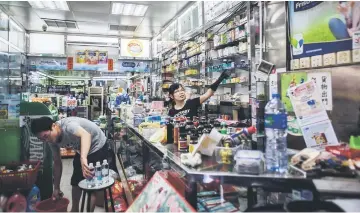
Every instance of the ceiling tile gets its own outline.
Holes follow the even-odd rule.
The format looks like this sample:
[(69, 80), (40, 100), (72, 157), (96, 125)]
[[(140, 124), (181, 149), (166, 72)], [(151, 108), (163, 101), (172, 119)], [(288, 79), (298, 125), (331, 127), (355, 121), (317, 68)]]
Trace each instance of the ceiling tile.
[(164, 25), (169, 21), (167, 20), (162, 19), (164, 18), (158, 17), (144, 17), (143, 22), (142, 20), (141, 25), (148, 26), (156, 26), (160, 27)]
[(94, 13), (86, 12), (82, 12), (74, 11), (74, 16), (76, 21), (89, 22), (105, 23), (107, 24), (109, 20), (109, 16), (108, 14)]
[(109, 23), (112, 24), (125, 25), (138, 26), (144, 18), (144, 17), (129, 16), (115, 15), (110, 15)]
[(111, 7), (110, 9), (111, 4), (110, 1), (68, 1), (70, 9), (73, 11), (87, 12), (98, 13), (109, 14), (111, 11)]
[(53, 10), (39, 9), (33, 9), (37, 14), (40, 18), (52, 19), (65, 20), (75, 20), (72, 12), (70, 11)]
[(149, 9), (147, 11), (145, 16), (148, 17), (161, 17), (165, 19), (170, 19), (175, 16), (175, 14), (180, 10), (174, 7), (170, 7), (165, 5), (161, 5), (154, 7), (155, 6), (149, 7)]
[(0, 5), (9, 5), (16, 6), (27, 7), (31, 7), (31, 5), (26, 1), (0, 1)]
[(144, 34), (149, 35), (149, 34), (151, 35), (156, 34), (160, 31), (161, 27), (147, 26), (145, 26), (141, 24), (136, 30), (135, 32), (139, 34)]
[(28, 7), (22, 7), (14, 6), (4, 5), (3, 7), (9, 11), (9, 15), (12, 16), (31, 16), (29, 15), (33, 12), (32, 8)]
[(27, 16), (28, 17), (20, 16), (15, 16), (14, 19), (18, 22), (27, 30), (41, 30), (42, 32), (42, 25), (43, 25), (46, 23), (38, 17), (34, 12), (33, 15)]
[(88, 22), (77, 22), (77, 25), (80, 31), (108, 31), (109, 29), (108, 25), (102, 23)]

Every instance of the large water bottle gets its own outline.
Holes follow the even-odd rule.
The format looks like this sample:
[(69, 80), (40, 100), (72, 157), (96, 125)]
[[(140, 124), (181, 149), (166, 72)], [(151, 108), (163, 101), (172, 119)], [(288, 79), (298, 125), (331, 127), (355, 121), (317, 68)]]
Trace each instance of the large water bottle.
[(287, 139), (286, 141), (287, 133), (287, 115), (285, 107), (283, 103), (281, 102), (279, 94), (273, 94), (271, 100), (267, 104), (265, 108), (265, 123), (266, 145), (265, 155), (266, 161), (266, 168), (268, 173), (273, 173), (282, 174), (286, 173), (288, 167), (287, 146)]
[(109, 165), (106, 159), (103, 160), (102, 169), (102, 175), (105, 183), (107, 183), (109, 180)]
[(98, 186), (102, 185), (102, 167), (99, 161), (97, 163), (96, 161), (95, 171), (96, 185)]
[(95, 169), (93, 165), (93, 163), (89, 163), (89, 169), (92, 176), (91, 178), (87, 178), (87, 187), (90, 188), (94, 187), (95, 183), (94, 180), (95, 173)]

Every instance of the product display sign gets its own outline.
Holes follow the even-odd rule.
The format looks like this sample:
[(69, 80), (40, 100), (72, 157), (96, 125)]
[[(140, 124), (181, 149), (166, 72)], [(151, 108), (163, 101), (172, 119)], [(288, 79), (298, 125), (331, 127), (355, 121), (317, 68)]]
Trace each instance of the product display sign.
[(295, 72), (291, 73), (285, 73), (281, 74), (281, 99), (285, 106), (287, 112), (293, 112), (293, 107), (289, 98), (288, 91), (288, 89), (296, 86), (306, 81), (307, 81), (307, 73), (305, 72)]
[(51, 86), (48, 86), (47, 89), (47, 93), (60, 93), (65, 94), (70, 93), (70, 85), (55, 85)]
[(165, 174), (158, 172), (156, 172), (151, 179), (147, 184), (140, 194), (127, 210), (127, 212), (196, 212), (186, 201), (182, 195), (178, 193), (172, 185), (164, 178)]
[(128, 60), (119, 60), (120, 69), (119, 67), (120, 72), (149, 72), (150, 70), (150, 64), (148, 61)]
[(133, 39), (121, 39), (121, 47), (120, 45), (121, 50), (121, 54), (119, 54), (123, 57), (138, 57), (149, 58), (150, 56), (150, 42), (149, 40)]
[[(337, 54), (338, 52), (352, 50), (353, 48), (353, 39), (357, 40), (360, 23), (360, 2), (354, 1), (289, 1), (289, 17), (292, 54), (294, 59), (316, 56), (324, 56), (324, 66), (328, 64), (325, 60), (333, 60), (323, 55), (332, 53)], [(339, 56), (337, 61), (350, 62), (350, 54)], [(359, 47), (358, 46), (355, 41), (355, 48)]]
[(288, 89), (288, 93), (296, 115), (297, 121), (302, 131), (303, 136), (307, 147), (322, 149), (327, 145), (333, 145), (338, 144), (338, 140), (335, 133), (332, 125), (330, 121), (326, 112), (324, 104), (323, 104), (319, 89), (316, 85), (314, 81), (310, 80), (306, 82), (294, 87)]
[(36, 57), (30, 58), (29, 61), (30, 66), (29, 67), (30, 71), (63, 71), (67, 70), (82, 71), (109, 71), (108, 60), (108, 51), (86, 50), (79, 50), (75, 52), (75, 57), (60, 58), (54, 57), (55, 58), (47, 57), (46, 58)]

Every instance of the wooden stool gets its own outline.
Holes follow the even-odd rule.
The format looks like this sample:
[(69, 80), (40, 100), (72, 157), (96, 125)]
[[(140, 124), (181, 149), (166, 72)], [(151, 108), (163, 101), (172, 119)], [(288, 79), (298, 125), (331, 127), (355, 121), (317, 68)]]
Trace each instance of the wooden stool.
[[(85, 179), (81, 181), (78, 185), (83, 191), (82, 195), (81, 212), (84, 212), (85, 198), (87, 194), (87, 212), (90, 212), (90, 209), (91, 195), (94, 191), (95, 192), (103, 190), (104, 192), (104, 203), (106, 212), (109, 212), (108, 205), (107, 195), (106, 190), (108, 189), (110, 197), (111, 206), (112, 208), (112, 212), (115, 212), (114, 205), (114, 201), (113, 201), (111, 188), (114, 184), (115, 182), (113, 178), (109, 176), (110, 177), (106, 177), (103, 181), (104, 181), (102, 185), (93, 187), (92, 188), (88, 188), (87, 180)], [(105, 182), (107, 178), (109, 179), (107, 180), (109, 181)]]

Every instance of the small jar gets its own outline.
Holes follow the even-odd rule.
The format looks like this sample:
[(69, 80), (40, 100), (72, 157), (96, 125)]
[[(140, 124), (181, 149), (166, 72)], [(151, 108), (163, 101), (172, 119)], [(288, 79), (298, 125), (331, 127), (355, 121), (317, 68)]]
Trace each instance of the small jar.
[(187, 141), (186, 134), (181, 134), (179, 138), (178, 145), (178, 151), (181, 152), (188, 152), (188, 145)]

